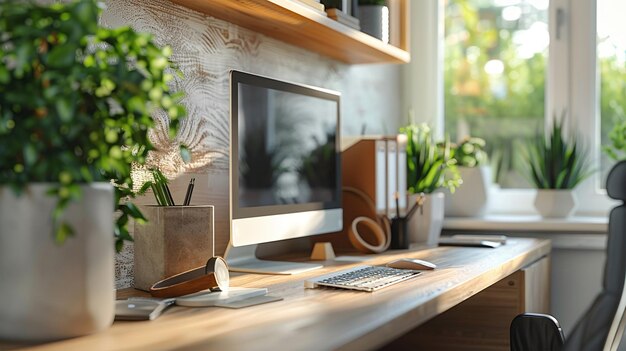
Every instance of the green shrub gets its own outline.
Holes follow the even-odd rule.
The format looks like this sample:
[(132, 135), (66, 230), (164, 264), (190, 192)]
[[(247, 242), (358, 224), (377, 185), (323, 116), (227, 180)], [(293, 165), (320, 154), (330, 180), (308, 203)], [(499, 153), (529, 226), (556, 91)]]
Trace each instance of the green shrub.
[(135, 197), (131, 175), (131, 164), (145, 164), (147, 154), (153, 147), (148, 138), (148, 132), (154, 123), (151, 116), (157, 109), (166, 112), (170, 120), (170, 138), (176, 135), (178, 119), (184, 115), (184, 108), (177, 102), (181, 95), (169, 92), (167, 83), (174, 77), (166, 71), (170, 65), (171, 48), (159, 48), (153, 42), (150, 35), (138, 33), (127, 27), (108, 29), (98, 26), (99, 6), (94, 0), (39, 5), (31, 1), (4, 0), (0, 4), (0, 141), (0, 185), (8, 185), (19, 194), (30, 182), (49, 182), (54, 184), (49, 194), (58, 200), (53, 216), (56, 240), (61, 242), (74, 231), (65, 223), (59, 223), (62, 213), (69, 203), (81, 197), (80, 184), (102, 181), (114, 183), (116, 207), (121, 213), (115, 224), (116, 249), (120, 249), (124, 240), (131, 239), (126, 227), (129, 217), (143, 219), (142, 215), (134, 205), (125, 199)]
[(612, 130), (608, 134), (611, 144), (603, 146), (603, 149), (607, 154), (610, 158), (617, 161), (626, 160), (626, 117), (622, 117), (614, 126)]

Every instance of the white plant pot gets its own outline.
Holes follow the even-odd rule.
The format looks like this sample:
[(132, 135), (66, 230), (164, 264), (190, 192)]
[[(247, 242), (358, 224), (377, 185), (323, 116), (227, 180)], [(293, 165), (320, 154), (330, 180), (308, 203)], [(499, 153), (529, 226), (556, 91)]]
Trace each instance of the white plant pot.
[(114, 315), (115, 291), (113, 217), (114, 202), (113, 187), (107, 183), (98, 183), (82, 186), (83, 196), (79, 201), (70, 205), (65, 211), (63, 219), (73, 227), (74, 235), (66, 240), (64, 244), (58, 245), (54, 242), (51, 215), (57, 200), (45, 194), (50, 184), (39, 183), (28, 186), (19, 198), (7, 187), (0, 187), (0, 282), (0, 339), (31, 341), (46, 341), (78, 336), (102, 330), (111, 325)]
[(576, 208), (576, 199), (572, 190), (538, 189), (537, 192), (534, 203), (536, 209), (541, 216), (548, 218), (564, 218), (570, 216)]
[(484, 215), (488, 206), (489, 192), (490, 166), (482, 166), (480, 167), (458, 167), (459, 172), (463, 182), (460, 187), (456, 190), (454, 194), (446, 194), (445, 203), (445, 212), (446, 216), (455, 217), (476, 217)]
[[(442, 230), (444, 217), (445, 199), (444, 193), (436, 192), (431, 194), (427, 194), (423, 206), (423, 210), (418, 209), (410, 219), (408, 224), (409, 240), (412, 243), (425, 244), (431, 246), (437, 245)], [(419, 195), (413, 194), (409, 196), (409, 204), (414, 204)]]

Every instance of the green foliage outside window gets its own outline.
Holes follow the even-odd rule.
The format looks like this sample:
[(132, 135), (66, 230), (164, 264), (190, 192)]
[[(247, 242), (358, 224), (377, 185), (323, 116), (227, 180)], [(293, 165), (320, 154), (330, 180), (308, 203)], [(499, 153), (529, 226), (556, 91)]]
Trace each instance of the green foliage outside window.
[[(523, 169), (525, 161), (519, 157), (519, 150), (523, 149), (528, 140), (532, 139), (543, 124), (546, 64), (545, 53), (536, 53), (529, 58), (519, 57), (516, 44), (513, 39), (515, 31), (522, 29), (523, 23), (503, 23), (500, 18), (501, 9), (493, 6), (477, 6), (478, 1), (464, 0), (451, 0), (447, 2), (445, 21), (444, 106), (446, 132), (454, 139), (465, 136), (456, 134), (459, 126), (466, 126), (470, 135), (485, 139), (487, 143), (486, 150), (493, 164), (496, 181), (505, 186), (523, 187), (520, 181), (525, 182), (519, 171)], [(497, 60), (503, 63), (501, 75), (489, 75), (484, 70), (490, 60)], [(541, 20), (537, 14), (537, 21)]]
[[(471, 135), (487, 139), (487, 148), (497, 181), (502, 187), (521, 187), (530, 185), (520, 176), (528, 166), (520, 151), (543, 130), (545, 111), (545, 79), (547, 71), (547, 50), (528, 57), (520, 57), (515, 39), (516, 34), (531, 27), (533, 23), (547, 24), (547, 11), (527, 11), (517, 21), (504, 21), (502, 14), (505, 7), (496, 5), (496, 1), (474, 0), (447, 0), (445, 10), (444, 85), (444, 107), (446, 130), (454, 140), (465, 135), (457, 135), (458, 127), (463, 125)], [(617, 56), (599, 57), (598, 64), (600, 80), (599, 105), (601, 120), (601, 137), (607, 151), (621, 145), (618, 138), (624, 138), (618, 131), (626, 119), (626, 62)], [(499, 60), (503, 65), (501, 75), (491, 75), (486, 72), (485, 65), (491, 60)], [(595, 116), (577, 116), (575, 111), (568, 111), (577, 119)], [(603, 169), (608, 170), (610, 164), (608, 160), (603, 160)], [(520, 8), (532, 6), (525, 2), (519, 4)]]

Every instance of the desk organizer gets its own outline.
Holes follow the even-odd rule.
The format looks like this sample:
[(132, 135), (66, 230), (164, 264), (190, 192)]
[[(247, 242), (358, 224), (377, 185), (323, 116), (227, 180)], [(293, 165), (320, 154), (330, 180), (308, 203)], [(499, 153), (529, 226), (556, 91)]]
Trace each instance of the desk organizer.
[(144, 224), (135, 223), (134, 248), (134, 287), (146, 291), (156, 282), (168, 277), (206, 264), (207, 259), (211, 257), (213, 250), (214, 220), (214, 207), (209, 205), (202, 206), (142, 206), (141, 210), (148, 222)]

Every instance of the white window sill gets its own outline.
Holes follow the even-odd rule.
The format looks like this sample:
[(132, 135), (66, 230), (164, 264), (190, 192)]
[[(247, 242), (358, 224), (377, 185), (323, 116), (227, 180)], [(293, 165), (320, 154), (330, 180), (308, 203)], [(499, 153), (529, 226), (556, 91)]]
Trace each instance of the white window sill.
[(443, 230), (464, 230), (473, 231), (477, 230), (492, 231), (502, 231), (504, 235), (507, 231), (523, 232), (546, 232), (565, 233), (607, 234), (608, 228), (608, 217), (584, 216), (575, 216), (567, 218), (551, 219), (547, 219), (537, 215), (487, 215), (482, 217), (445, 217), (443, 225)]

